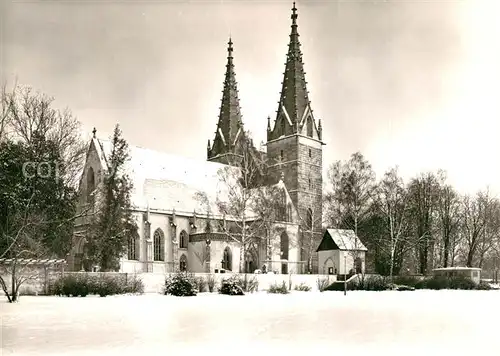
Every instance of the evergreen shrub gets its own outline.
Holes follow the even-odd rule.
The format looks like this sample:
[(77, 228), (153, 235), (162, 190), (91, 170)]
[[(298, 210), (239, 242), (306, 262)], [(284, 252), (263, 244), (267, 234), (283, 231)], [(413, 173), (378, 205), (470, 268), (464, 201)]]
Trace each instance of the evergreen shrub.
[(244, 292), (242, 287), (241, 286), (241, 282), (238, 277), (230, 277), (230, 278), (222, 280), (221, 285), (221, 287), (219, 291), (220, 294), (231, 295), (244, 295)]
[(178, 272), (168, 276), (165, 281), (165, 288), (164, 295), (183, 296), (197, 296), (197, 281), (192, 275), (185, 272)]

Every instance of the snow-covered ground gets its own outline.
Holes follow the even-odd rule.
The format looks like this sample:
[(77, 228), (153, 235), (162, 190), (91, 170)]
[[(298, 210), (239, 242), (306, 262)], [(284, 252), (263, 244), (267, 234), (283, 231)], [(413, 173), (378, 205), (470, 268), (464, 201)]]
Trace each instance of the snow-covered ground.
[(289, 295), (271, 295), (264, 292), (235, 297), (204, 293), (196, 297), (179, 298), (159, 295), (72, 298), (54, 297), (22, 297), (19, 304), (0, 303), (2, 329), (1, 340), (3, 356), (12, 355), (175, 355), (178, 351), (185, 355), (264, 355), (305, 352), (311, 356), (317, 352), (339, 355), (344, 352), (348, 355), (443, 355), (500, 354), (497, 326), (500, 315), (500, 291), (415, 291), (411, 292), (351, 292), (345, 297), (342, 292), (294, 292)]

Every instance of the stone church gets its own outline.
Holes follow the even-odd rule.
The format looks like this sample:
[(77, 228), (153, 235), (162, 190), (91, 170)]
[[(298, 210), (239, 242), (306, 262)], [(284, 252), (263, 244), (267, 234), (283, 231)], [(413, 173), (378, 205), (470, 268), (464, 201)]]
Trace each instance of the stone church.
[[(228, 41), (228, 52), (221, 106), (215, 136), (207, 145), (207, 161), (199, 161), (132, 146), (126, 169), (133, 183), (131, 201), (138, 228), (138, 235), (129, 237), (128, 252), (120, 261), (121, 272), (145, 272), (164, 273), (176, 271), (207, 272), (231, 271), (240, 273), (240, 242), (229, 234), (234, 226), (234, 218), (221, 214), (215, 201), (223, 195), (225, 190), (220, 178), (220, 170), (238, 160), (240, 143), (246, 138), (239, 102), (233, 54), (233, 41)], [(318, 273), (318, 259), (316, 251), (322, 236), (322, 150), (323, 146), (321, 121), (315, 119), (308, 94), (297, 23), (297, 10), (294, 3), (291, 16), (292, 24), (284, 75), (277, 113), (273, 122), (267, 117), (267, 140), (265, 153), (253, 147), (253, 151), (266, 161), (265, 184), (277, 187), (282, 193), (283, 211), (273, 223), (272, 236), (245, 249), (243, 271), (251, 273), (258, 269), (283, 273)], [(107, 161), (111, 151), (111, 141), (98, 138), (94, 128), (94, 137), (90, 140), (87, 156), (80, 183), (80, 209), (91, 206), (95, 190), (101, 182), (108, 168)], [(86, 264), (85, 232), (89, 220), (84, 217), (76, 221), (73, 246), (68, 262), (72, 270), (92, 270), (99, 267)], [(247, 216), (250, 222), (258, 220), (259, 216), (250, 209)]]

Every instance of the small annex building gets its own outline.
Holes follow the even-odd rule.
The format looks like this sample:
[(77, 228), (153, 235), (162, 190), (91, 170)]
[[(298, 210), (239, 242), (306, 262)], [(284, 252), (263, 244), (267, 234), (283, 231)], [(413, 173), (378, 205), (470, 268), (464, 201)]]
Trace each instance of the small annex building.
[(319, 274), (343, 275), (357, 273), (364, 273), (365, 269), (365, 258), (367, 249), (353, 230), (339, 229), (326, 229), (321, 242), (316, 251), (318, 254), (318, 260)]

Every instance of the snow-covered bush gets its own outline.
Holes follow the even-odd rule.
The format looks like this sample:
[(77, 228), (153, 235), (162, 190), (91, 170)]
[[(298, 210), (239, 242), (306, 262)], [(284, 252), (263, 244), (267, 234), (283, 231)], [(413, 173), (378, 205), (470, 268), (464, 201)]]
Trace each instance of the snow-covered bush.
[(429, 289), (434, 290), (451, 289), (470, 290), (477, 289), (477, 286), (471, 279), (463, 277), (450, 277), (436, 276), (419, 281), (415, 286), (416, 289)]
[(269, 286), (268, 293), (281, 294), (288, 294), (288, 289), (287, 285), (285, 281), (283, 281), (282, 284), (274, 283)]
[(67, 275), (56, 280), (49, 290), (49, 294), (54, 295), (60, 296), (75, 297), (84, 297), (91, 293), (91, 290), (95, 290), (95, 284), (88, 275), (82, 274), (84, 275)]
[(477, 287), (478, 290), (490, 290), (494, 289), (489, 283), (482, 281), (481, 281)]
[(164, 295), (185, 296), (196, 296), (197, 292), (197, 287), (195, 278), (191, 275), (185, 272), (179, 272), (174, 274), (167, 277), (165, 281), (165, 288)]
[(207, 284), (207, 283), (203, 277), (195, 277), (194, 280), (196, 287), (199, 293), (201, 293), (205, 291)]
[(144, 291), (144, 286), (142, 280), (134, 276), (131, 278), (127, 278), (122, 275), (115, 276), (109, 275), (96, 275), (80, 274), (76, 275), (70, 274), (56, 280), (53, 285), (49, 288), (49, 294), (53, 295), (73, 297), (79, 296), (84, 297), (88, 295), (98, 295), (102, 297), (110, 295), (134, 293), (142, 294)]
[(402, 285), (410, 287), (415, 287), (416, 285), (421, 279), (418, 278), (413, 276), (394, 276), (392, 279), (392, 283), (396, 284), (397, 285)]
[(372, 276), (368, 278), (364, 278), (354, 279), (347, 282), (347, 286), (344, 285), (344, 281), (337, 281), (327, 286), (324, 290), (331, 291), (344, 291), (345, 287), (349, 291), (361, 290), (366, 291), (382, 291), (391, 289), (391, 285), (387, 282), (385, 278), (378, 276)]
[(311, 291), (311, 287), (306, 284), (303, 282), (298, 285), (296, 285), (294, 289), (297, 291)]
[(214, 275), (211, 274), (207, 276), (206, 280), (206, 284), (210, 293), (214, 292), (215, 290), (216, 284), (216, 280), (214, 276)]
[(390, 285), (389, 284), (385, 278), (376, 276), (377, 277), (363, 278), (356, 281), (353, 281), (352, 286), (353, 286), (353, 290), (376, 291), (382, 291), (390, 289)]
[(144, 292), (144, 284), (142, 280), (138, 277), (135, 275), (131, 276), (133, 277), (127, 279), (125, 286), (125, 293), (139, 294), (143, 294)]
[(259, 284), (257, 278), (254, 276), (249, 276), (247, 274), (236, 276), (238, 285), (242, 288), (243, 291), (252, 293), (258, 290), (258, 286)]
[(241, 283), (237, 277), (233, 277), (228, 279), (222, 280), (221, 285), (221, 287), (219, 291), (220, 294), (231, 295), (244, 295), (244, 293), (243, 289), (240, 285)]
[(316, 282), (317, 282), (317, 287), (320, 292), (326, 291), (330, 284), (330, 282), (328, 278), (318, 278)]

